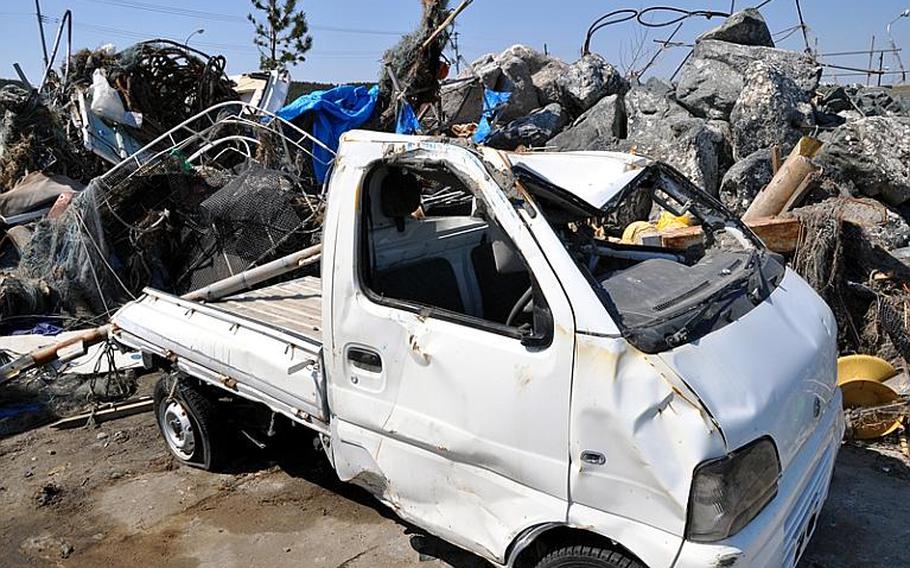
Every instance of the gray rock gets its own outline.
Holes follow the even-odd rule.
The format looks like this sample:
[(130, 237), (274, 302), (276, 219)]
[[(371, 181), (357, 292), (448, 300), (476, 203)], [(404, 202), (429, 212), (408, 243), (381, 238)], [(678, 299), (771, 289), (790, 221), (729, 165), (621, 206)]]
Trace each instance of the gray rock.
[(499, 58), (504, 59), (507, 57), (516, 57), (524, 61), (528, 67), (531, 74), (533, 75), (555, 60), (549, 56), (539, 52), (522, 44), (515, 44), (500, 54)]
[(549, 145), (565, 151), (580, 150), (607, 150), (615, 148), (620, 138), (624, 136), (625, 124), (622, 98), (618, 95), (610, 95), (603, 98), (574, 122), (572, 126), (550, 140)]
[(764, 19), (759, 11), (753, 8), (748, 8), (733, 14), (725, 20), (723, 24), (699, 36), (698, 40), (715, 40), (744, 45), (774, 47), (774, 43), (770, 32)]
[[(514, 46), (497, 55), (488, 54), (475, 61), (472, 66), (475, 75), (478, 76), (483, 86), (492, 90), (511, 93), (511, 97), (501, 110), (499, 118), (502, 121), (509, 121), (526, 115), (541, 105), (532, 78), (532, 71), (539, 71), (541, 63), (533, 51), (521, 46)], [(474, 121), (479, 119), (479, 114)]]
[(765, 148), (752, 153), (734, 164), (724, 175), (721, 182), (718, 196), (723, 203), (738, 216), (743, 215), (758, 193), (773, 178), (773, 171), (770, 149)]
[(543, 146), (564, 127), (568, 119), (567, 115), (558, 103), (551, 103), (545, 107), (532, 112), (528, 116), (517, 119), (501, 127), (494, 128), (485, 144), (498, 149), (513, 150), (520, 146)]
[(903, 108), (900, 98), (900, 92), (889, 86), (840, 85), (824, 85), (819, 87), (819, 92), (823, 95), (817, 103), (818, 112), (840, 115), (850, 120), (867, 116), (899, 116), (908, 114), (907, 110)]
[(683, 67), (676, 90), (676, 100), (696, 116), (727, 120), (744, 86), (744, 74), (750, 63), (761, 60), (776, 68), (779, 72), (788, 77), (802, 90), (811, 95), (818, 86), (821, 70), (810, 58), (797, 52), (767, 47), (743, 45), (708, 39), (697, 42), (691, 58)]
[(634, 149), (636, 153), (664, 161), (675, 167), (710, 194), (716, 195), (723, 174), (732, 162), (730, 146), (730, 126), (725, 122), (693, 117), (677, 103), (646, 88), (633, 88), (625, 97), (628, 137), (620, 146), (626, 149)]
[(824, 138), (825, 143), (813, 161), (823, 168), (824, 176), (852, 194), (879, 198), (892, 205), (898, 205), (910, 200), (910, 117), (867, 117), (848, 122), (834, 130)]
[(890, 209), (887, 209), (887, 219), (884, 225), (877, 225), (863, 226), (861, 229), (866, 236), (879, 244), (888, 250), (898, 249), (907, 246), (910, 241), (910, 226), (901, 214)]
[(564, 99), (564, 94), (559, 82), (560, 78), (568, 72), (569, 65), (561, 60), (552, 57), (547, 63), (532, 75), (532, 82), (537, 90), (539, 100), (541, 104), (563, 103)]
[(831, 114), (835, 114), (843, 111), (855, 109), (851, 95), (847, 93), (845, 87), (838, 85), (820, 85), (818, 91), (821, 95), (817, 103), (818, 109)]
[(595, 54), (587, 54), (568, 67), (565, 73), (560, 77), (558, 84), (565, 96), (569, 111), (579, 115), (590, 108), (605, 96), (624, 93), (628, 88), (628, 83), (617, 70), (599, 55)]
[(502, 58), (498, 58), (486, 66), (478, 69), (483, 85), (492, 90), (512, 93), (511, 97), (500, 112), (500, 120), (507, 121), (526, 115), (539, 106), (537, 92), (533, 84), (529, 65), (524, 60), (514, 56), (510, 55)]
[[(563, 103), (562, 90), (557, 80), (568, 71), (569, 66), (561, 60), (541, 53), (520, 44), (511, 47), (499, 54), (488, 54), (475, 61), (472, 65), (474, 73), (480, 76), (484, 85), (495, 90), (508, 90), (511, 86), (508, 81), (519, 83), (524, 87), (525, 79), (524, 69), (517, 69), (513, 74), (503, 68), (510, 64), (515, 65), (514, 59), (521, 60), (531, 77), (531, 83), (536, 91), (538, 104)], [(530, 100), (522, 91), (518, 96)], [(464, 74), (470, 77), (470, 70)]]
[(657, 89), (653, 89), (649, 86), (632, 88), (625, 98), (625, 104), (628, 120), (627, 132), (630, 138), (647, 135), (648, 132), (660, 129), (667, 119), (674, 117), (692, 118), (686, 109), (668, 98)]
[(671, 83), (655, 76), (651, 76), (644, 84), (643, 87), (651, 92), (672, 98), (675, 98), (675, 86)]
[(441, 89), (441, 98), (443, 114), (449, 124), (459, 124), (477, 122), (480, 118), (483, 106), (483, 88), (479, 81), (470, 78), (448, 85), (444, 85)]
[(899, 101), (891, 96), (891, 89), (886, 87), (872, 86), (860, 86), (852, 93), (855, 104), (865, 116), (892, 116), (906, 114)]
[(786, 153), (799, 139), (805, 130), (811, 128), (815, 123), (809, 94), (776, 68), (762, 61), (755, 61), (749, 65), (744, 75), (745, 85), (731, 112), (730, 119), (732, 124), (734, 157), (740, 159), (760, 149), (778, 145)]

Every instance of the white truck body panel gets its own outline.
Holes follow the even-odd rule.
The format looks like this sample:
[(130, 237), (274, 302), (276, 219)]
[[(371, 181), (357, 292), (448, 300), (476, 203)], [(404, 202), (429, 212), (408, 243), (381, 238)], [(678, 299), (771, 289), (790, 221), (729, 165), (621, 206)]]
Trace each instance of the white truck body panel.
[[(324, 263), (333, 267), (333, 352), (339, 354), (329, 374), (342, 379), (329, 383), (329, 405), (339, 426), (334, 456), (341, 479), (364, 483), (374, 489), (381, 479), (380, 498), (395, 508), (398, 513), (463, 546), (482, 547), (484, 557), (503, 563), (506, 546), (526, 527), (545, 522), (564, 522), (567, 514), (568, 420), (575, 324), (567, 296), (533, 238), (476, 157), (453, 145), (435, 144), (427, 155), (478, 181), (478, 188), (545, 288), (557, 331), (549, 348), (532, 352), (513, 338), (375, 303), (362, 292), (354, 262), (342, 260), (355, 257), (358, 240), (356, 231), (337, 232), (332, 252), (324, 251)], [(388, 154), (419, 149), (353, 142), (342, 163), (352, 154), (365, 162), (358, 179), (334, 176), (329, 191), (341, 227), (357, 226), (358, 194), (347, 188), (362, 186), (367, 167)], [(364, 372), (351, 365), (346, 350), (365, 345), (377, 351), (384, 363), (381, 373)]]
[[(321, 431), (327, 431), (323, 379), (321, 368), (321, 345), (318, 329), (306, 336), (298, 330), (280, 328), (271, 323), (294, 312), (257, 320), (229, 311), (232, 303), (243, 303), (249, 296), (235, 296), (223, 305), (191, 302), (148, 288), (143, 296), (119, 310), (113, 319), (117, 340), (131, 347), (169, 359), (191, 374), (220, 387), (249, 396), (287, 416)], [(299, 294), (309, 294), (318, 301), (319, 279), (303, 279), (296, 288)], [(274, 297), (289, 289), (288, 283), (264, 290)], [(307, 314), (299, 313), (297, 327), (307, 320)]]
[[(575, 191), (592, 206), (610, 200), (643, 160), (604, 153), (570, 153), (567, 163), (602, 159), (600, 188), (593, 177), (560, 165), (560, 156), (516, 155), (481, 149), (480, 153), (432, 139), (353, 131), (345, 135), (331, 178), (323, 240), (323, 280), (303, 279), (312, 300), (319, 289), (321, 312), (308, 302), (297, 314), (281, 308), (278, 285), (205, 306), (151, 290), (114, 316), (119, 340), (133, 347), (173, 359), (188, 373), (262, 403), (326, 435), (328, 453), (341, 479), (363, 485), (404, 518), (498, 564), (509, 564), (535, 534), (556, 525), (596, 532), (620, 544), (652, 568), (703, 566), (793, 566), (810, 535), (826, 493), (843, 425), (839, 396), (834, 386), (835, 329), (830, 311), (799, 277), (790, 272), (765, 301), (740, 319), (698, 340), (656, 355), (642, 353), (627, 342), (539, 210), (514, 207), (491, 174), (519, 162)], [(544, 295), (553, 319), (552, 343), (542, 348), (529, 348), (513, 337), (379, 302), (364, 291), (357, 267), (362, 196), (369, 189), (367, 173), (375, 164), (406, 154), (417, 161), (439, 162), (473, 182), (471, 189), (517, 246)], [(783, 470), (778, 496), (746, 528), (725, 542), (701, 544), (685, 541), (689, 495), (695, 467), (763, 436), (771, 436), (777, 445)], [(464, 238), (477, 226), (433, 222), (399, 231), (429, 231), (442, 240)], [(371, 370), (352, 363), (351, 350), (374, 350), (382, 364)], [(604, 457), (601, 463), (580, 459), (587, 452)]]

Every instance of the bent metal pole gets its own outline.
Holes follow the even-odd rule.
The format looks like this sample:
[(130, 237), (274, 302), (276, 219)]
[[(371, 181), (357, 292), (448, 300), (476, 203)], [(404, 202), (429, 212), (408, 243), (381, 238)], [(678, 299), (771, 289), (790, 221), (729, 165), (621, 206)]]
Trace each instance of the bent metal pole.
[(183, 300), (198, 301), (213, 301), (233, 293), (247, 289), (261, 282), (290, 272), (318, 261), (322, 247), (320, 243), (262, 265), (237, 274), (181, 296)]

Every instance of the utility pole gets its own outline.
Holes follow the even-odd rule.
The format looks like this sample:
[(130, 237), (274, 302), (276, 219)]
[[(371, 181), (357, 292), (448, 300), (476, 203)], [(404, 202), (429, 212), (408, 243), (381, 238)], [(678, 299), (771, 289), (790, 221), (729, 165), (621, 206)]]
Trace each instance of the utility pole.
[(872, 75), (871, 70), (873, 65), (873, 61), (875, 50), (875, 35), (873, 34), (872, 36), (870, 49), (869, 54), (869, 62), (867, 68), (871, 71), (867, 75), (867, 80), (866, 84), (868, 87), (871, 83)]
[(49, 65), (49, 59), (45, 37), (43, 16), (41, 11), (40, 0), (35, 0), (36, 15), (38, 23), (39, 31), (43, 53), (43, 60), (45, 68)]
[[(886, 29), (890, 42), (890, 46), (893, 51), (894, 57), (896, 60), (901, 73), (901, 81), (902, 83), (906, 82), (906, 72), (898, 50), (892, 34), (892, 25), (897, 22), (901, 18), (910, 18), (910, 9), (906, 9), (887, 24)], [(881, 74), (878, 78), (881, 79)]]
[(460, 74), (460, 64), (461, 60), (458, 41), (460, 34), (457, 30), (457, 23), (453, 23), (453, 31), (450, 37), (450, 41), (454, 55), (456, 71), (456, 76)]

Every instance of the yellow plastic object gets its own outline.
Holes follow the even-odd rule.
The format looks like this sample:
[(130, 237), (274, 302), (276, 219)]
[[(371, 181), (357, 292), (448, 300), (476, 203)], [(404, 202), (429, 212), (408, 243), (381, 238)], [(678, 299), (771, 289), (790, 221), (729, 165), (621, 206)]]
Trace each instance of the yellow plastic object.
[[(887, 404), (898, 400), (899, 396), (895, 391), (886, 385), (875, 380), (860, 378), (853, 378), (839, 384), (843, 395), (843, 404), (845, 409), (858, 408), (865, 408)], [(883, 437), (899, 429), (901, 425), (900, 419), (892, 422), (881, 422), (875, 421), (853, 424), (853, 438), (863, 440)]]
[(676, 216), (667, 211), (663, 211), (655, 224), (658, 231), (663, 231), (688, 227), (692, 225), (692, 220), (686, 215)]
[(635, 221), (627, 225), (622, 234), (621, 242), (625, 244), (641, 244), (641, 238), (645, 233), (655, 231), (654, 227), (651, 223), (644, 221)]
[(865, 379), (881, 383), (893, 377), (897, 374), (897, 370), (889, 363), (885, 360), (871, 355), (856, 354), (840, 357), (837, 364), (838, 370), (838, 385), (853, 379)]

